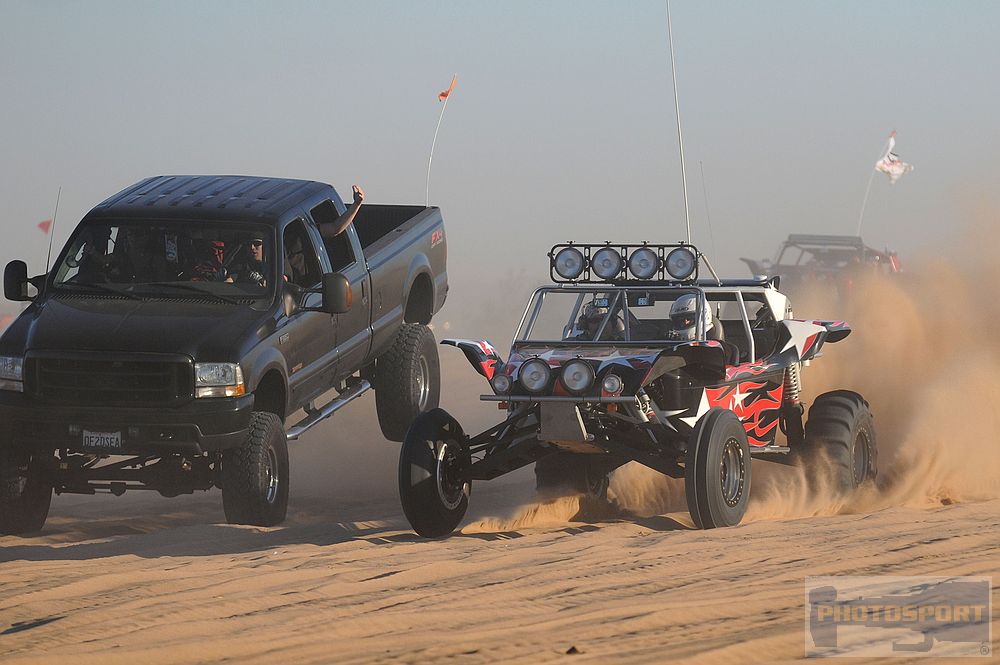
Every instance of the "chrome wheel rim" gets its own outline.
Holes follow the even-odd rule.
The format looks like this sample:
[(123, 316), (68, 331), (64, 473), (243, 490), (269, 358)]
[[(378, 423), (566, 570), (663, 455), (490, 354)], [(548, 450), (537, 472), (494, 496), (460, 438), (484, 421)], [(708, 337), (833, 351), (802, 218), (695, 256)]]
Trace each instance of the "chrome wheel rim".
[(724, 446), (720, 466), (721, 486), (723, 498), (727, 505), (733, 507), (738, 504), (743, 495), (745, 482), (746, 463), (740, 442), (734, 437), (729, 437)]
[(453, 445), (442, 441), (438, 446), (436, 458), (436, 481), (439, 498), (444, 506), (450, 510), (456, 509), (461, 503), (462, 499), (466, 496), (468, 483), (462, 481), (460, 474), (460, 462), (453, 449)]
[(275, 450), (269, 447), (267, 453), (267, 465), (265, 471), (267, 486), (266, 484), (265, 499), (268, 504), (273, 504), (277, 498), (279, 483), (279, 478), (277, 456)]
[(430, 383), (429, 376), (430, 374), (428, 362), (425, 356), (421, 355), (419, 358), (417, 376), (417, 403), (418, 407), (421, 412), (426, 411), (429, 400), (430, 390)]

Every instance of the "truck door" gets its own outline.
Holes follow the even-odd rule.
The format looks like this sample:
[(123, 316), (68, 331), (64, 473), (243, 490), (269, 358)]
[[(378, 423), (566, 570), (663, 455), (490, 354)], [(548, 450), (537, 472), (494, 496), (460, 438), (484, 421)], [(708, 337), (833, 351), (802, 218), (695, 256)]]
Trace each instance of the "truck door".
[(333, 238), (322, 238), (333, 270), (343, 274), (351, 284), (353, 299), (353, 305), (350, 311), (335, 316), (336, 322), (336, 341), (338, 357), (337, 377), (347, 376), (358, 370), (365, 364), (371, 346), (371, 280), (354, 229), (350, 228)]
[(322, 296), (318, 293), (302, 293), (307, 289), (317, 289), (321, 286), (322, 272), (317, 250), (303, 221), (300, 217), (287, 225), (282, 238), (284, 294), (288, 315), (281, 330), (280, 345), (286, 357), (293, 404), (299, 404), (310, 401), (331, 387), (335, 365), (335, 322), (329, 314), (312, 311), (303, 311), (303, 307), (319, 307)]

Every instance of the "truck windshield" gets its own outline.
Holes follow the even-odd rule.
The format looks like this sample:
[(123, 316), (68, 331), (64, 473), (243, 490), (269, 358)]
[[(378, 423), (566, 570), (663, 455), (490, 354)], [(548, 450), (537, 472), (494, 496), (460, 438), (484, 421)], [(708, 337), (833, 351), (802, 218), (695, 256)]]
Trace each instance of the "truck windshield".
[(267, 298), (272, 294), (275, 280), (273, 232), (266, 226), (236, 223), (115, 221), (86, 223), (78, 228), (55, 270), (53, 284), (56, 289), (105, 291), (112, 290), (128, 295), (203, 298), (207, 295), (225, 301)]

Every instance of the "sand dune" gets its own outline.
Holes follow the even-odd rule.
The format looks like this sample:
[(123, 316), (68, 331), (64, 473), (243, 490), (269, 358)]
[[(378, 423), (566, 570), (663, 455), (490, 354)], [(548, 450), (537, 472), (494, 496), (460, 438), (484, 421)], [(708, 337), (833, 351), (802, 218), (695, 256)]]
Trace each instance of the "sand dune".
[(338, 504), (339, 521), (330, 520), (328, 499), (296, 500), (289, 524), (271, 530), (206, 523), (204, 516), (218, 510), (213, 497), (170, 502), (151, 498), (135, 500), (115, 517), (91, 502), (68, 501), (45, 534), (31, 539), (0, 539), (0, 655), (5, 663), (69, 661), (76, 663), (301, 662), (437, 661), (450, 658), (466, 662), (551, 662), (575, 648), (579, 660), (645, 662), (670, 658), (685, 661), (771, 662), (799, 658), (803, 653), (803, 577), (830, 574), (1000, 574), (1000, 501), (783, 520), (760, 519), (733, 529), (693, 531), (686, 513), (594, 520), (574, 497), (519, 510), (510, 494), (531, 495), (524, 483), (478, 492), (479, 505), (490, 505), (450, 540), (423, 541), (410, 534), (393, 501)]

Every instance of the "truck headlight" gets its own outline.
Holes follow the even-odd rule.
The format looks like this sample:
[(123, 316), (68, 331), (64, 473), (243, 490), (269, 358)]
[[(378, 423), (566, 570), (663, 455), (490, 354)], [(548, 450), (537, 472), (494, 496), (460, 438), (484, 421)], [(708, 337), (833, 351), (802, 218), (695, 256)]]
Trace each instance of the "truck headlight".
[(23, 392), (23, 358), (11, 356), (0, 356), (0, 390), (6, 390), (19, 392)]
[(195, 363), (195, 394), (196, 398), (217, 397), (234, 397), (244, 395), (246, 391), (242, 370), (239, 364), (231, 363)]

